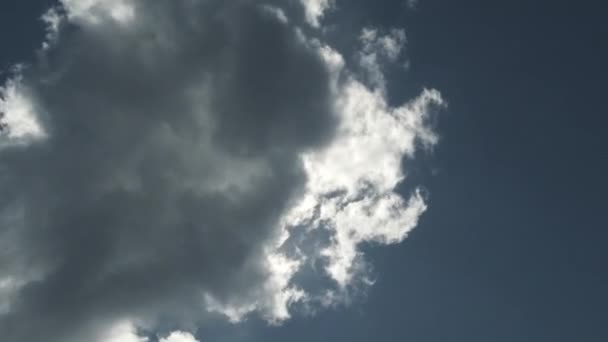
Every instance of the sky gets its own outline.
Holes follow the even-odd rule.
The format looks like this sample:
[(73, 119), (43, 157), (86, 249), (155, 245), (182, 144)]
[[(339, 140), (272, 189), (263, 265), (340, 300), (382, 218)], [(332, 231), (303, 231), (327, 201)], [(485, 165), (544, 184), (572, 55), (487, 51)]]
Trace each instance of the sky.
[(0, 50), (2, 131), (0, 151), (0, 340), (9, 342), (50, 341), (138, 342), (251, 341), (607, 341), (608, 301), (606, 202), (608, 159), (606, 155), (604, 83), (608, 74), (606, 5), (599, 1), (540, 1), (340, 0), (151, 2), (140, 0), (9, 1), (0, 5)]

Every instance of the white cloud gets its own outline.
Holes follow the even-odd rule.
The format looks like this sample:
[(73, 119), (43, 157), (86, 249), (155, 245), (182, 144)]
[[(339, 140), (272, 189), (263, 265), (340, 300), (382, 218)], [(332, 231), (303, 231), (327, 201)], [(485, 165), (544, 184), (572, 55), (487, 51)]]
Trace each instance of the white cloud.
[(301, 265), (302, 261), (290, 259), (278, 253), (269, 252), (266, 257), (266, 263), (269, 276), (264, 286), (264, 297), (269, 298), (263, 301), (262, 305), (262, 309), (270, 323), (276, 323), (290, 318), (289, 307), (292, 303), (305, 299), (306, 295), (302, 290), (295, 286), (290, 285), (291, 279)]
[[(45, 133), (39, 121), (34, 105), (28, 95), (26, 90), (22, 85), (18, 77), (10, 80), (2, 87), (0, 87), (0, 122), (6, 129), (9, 143), (19, 142), (38, 139), (44, 137)], [(0, 146), (3, 144), (0, 135)]]
[(285, 24), (288, 24), (289, 20), (286, 14), (281, 8), (275, 6), (267, 5), (267, 4), (262, 6), (262, 9), (272, 15), (281, 22)]
[[(96, 339), (97, 342), (149, 342), (149, 338), (141, 336), (138, 334), (136, 325), (131, 320), (123, 320), (115, 323), (111, 326)], [(159, 338), (159, 342), (200, 342), (191, 333), (183, 331), (172, 331), (169, 335)]]
[(90, 24), (97, 24), (106, 19), (111, 19), (118, 23), (125, 24), (132, 20), (135, 15), (135, 8), (132, 0), (61, 0), (61, 2), (71, 20), (76, 21), (85, 21)]
[(309, 24), (314, 27), (320, 27), (320, 21), (326, 12), (335, 6), (334, 0), (299, 0), (304, 7), (306, 19)]
[(60, 26), (64, 18), (57, 7), (51, 7), (42, 15), (41, 19), (45, 25), (46, 33), (46, 38), (42, 45), (43, 50), (48, 49), (51, 43), (55, 41), (58, 37)]
[(263, 265), (266, 271), (266, 278), (261, 287), (252, 289), (252, 292), (239, 296), (234, 296), (233, 300), (223, 302), (208, 294), (205, 297), (207, 305), (207, 310), (222, 314), (228, 318), (231, 322), (236, 323), (241, 322), (246, 316), (252, 312), (257, 311), (271, 324), (278, 324), (291, 317), (290, 310), (290, 305), (299, 301), (306, 300), (307, 295), (303, 290), (291, 284), (292, 278), (299, 268), (304, 260), (299, 260), (291, 259), (269, 247), (261, 258)]
[[(290, 317), (288, 308), (292, 303), (316, 300), (326, 307), (345, 300), (344, 293), (350, 285), (369, 282), (364, 256), (358, 247), (365, 243), (393, 244), (401, 242), (416, 225), (427, 207), (423, 191), (418, 188), (408, 200), (393, 191), (406, 176), (401, 166), (403, 157), (413, 158), (418, 146), (433, 146), (439, 139), (429, 125), (429, 116), (434, 107), (446, 106), (437, 90), (424, 90), (418, 97), (398, 107), (388, 106), (383, 83), (372, 89), (358, 81), (345, 69), (342, 56), (328, 46), (318, 45), (318, 50), (337, 80), (341, 75), (347, 79), (337, 85), (334, 105), (339, 116), (338, 131), (331, 144), (322, 149), (303, 153), (301, 157), (308, 179), (306, 190), (282, 218), (282, 233), (276, 239), (275, 251), (267, 254), (267, 268), (270, 274), (269, 291), (259, 298), (269, 298), (272, 304), (270, 311), (262, 299), (243, 306), (234, 305), (216, 309), (237, 322), (250, 311), (261, 310), (270, 322), (279, 322)], [(313, 261), (319, 258), (326, 259), (325, 271), (339, 286), (337, 291), (329, 290), (321, 294), (310, 294), (290, 283), (293, 277), (308, 259)], [(327, 247), (313, 251), (312, 255), (299, 254), (289, 257), (279, 252), (289, 241), (290, 234), (297, 229), (313, 230), (320, 229), (328, 231), (332, 236)], [(393, 59), (394, 44), (383, 42), (388, 39), (375, 37), (371, 40), (380, 44), (365, 45), (366, 53), (386, 53)], [(394, 31), (393, 36), (402, 37), (401, 31)]]
[(436, 90), (425, 90), (419, 97), (398, 107), (389, 107), (384, 94), (380, 89), (369, 88), (351, 77), (343, 84), (336, 97), (336, 108), (341, 117), (338, 132), (332, 143), (324, 149), (303, 154), (302, 159), (308, 177), (307, 190), (300, 201), (288, 214), (284, 220), (286, 227), (306, 225), (308, 229), (326, 229), (332, 233), (331, 245), (318, 252), (327, 259), (326, 272), (343, 288), (350, 284), (363, 266), (361, 253), (358, 248), (362, 243), (373, 242), (388, 244), (401, 242), (416, 225), (420, 216), (426, 210), (426, 203), (421, 191), (415, 192), (409, 200), (405, 200), (393, 190), (406, 176), (401, 167), (403, 157), (413, 157), (418, 142), (429, 147), (437, 142), (437, 137), (428, 125), (428, 115), (433, 106), (444, 106), (444, 101)]
[(132, 322), (128, 321), (119, 322), (110, 328), (104, 335), (100, 337), (99, 342), (147, 342), (150, 340), (145, 337), (141, 337), (137, 335), (136, 329)]
[(363, 29), (359, 37), (362, 47), (358, 54), (359, 65), (367, 72), (368, 79), (372, 85), (380, 89), (384, 89), (385, 85), (385, 77), (382, 69), (384, 64), (397, 62), (402, 53), (407, 40), (406, 39), (405, 31), (401, 29), (392, 29), (386, 34), (381, 34), (378, 29), (368, 27)]
[(159, 342), (199, 342), (193, 335), (187, 332), (175, 331), (177, 332), (173, 332), (168, 336), (160, 339)]

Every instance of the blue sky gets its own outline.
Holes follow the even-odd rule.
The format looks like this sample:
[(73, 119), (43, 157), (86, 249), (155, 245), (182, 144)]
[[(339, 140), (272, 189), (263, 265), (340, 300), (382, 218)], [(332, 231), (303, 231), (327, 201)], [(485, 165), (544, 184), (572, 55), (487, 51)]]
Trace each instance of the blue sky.
[[(406, 239), (397, 244), (366, 242), (359, 247), (372, 268), (353, 284), (369, 275), (376, 281), (372, 286), (353, 290), (352, 299), (329, 308), (314, 307), (308, 311), (295, 304), (290, 317), (278, 326), (268, 324), (261, 308), (236, 325), (217, 315), (193, 318), (190, 309), (166, 308), (166, 319), (138, 327), (153, 340), (158, 333), (189, 328), (199, 341), (404, 341), (427, 342), (452, 341), (605, 341), (608, 337), (604, 322), (608, 316), (607, 228), (605, 215), (608, 159), (605, 140), (605, 91), (608, 25), (603, 17), (607, 6), (598, 1), (458, 1), (421, 0), (411, 9), (402, 1), (340, 1), (319, 20), (327, 30), (319, 34), (302, 19), (297, 23), (341, 53), (354, 74), (374, 78), (357, 68), (360, 29), (374, 26), (381, 35), (393, 28), (403, 29), (408, 40), (398, 61), (385, 60), (386, 100), (395, 108), (419, 95), (424, 88), (438, 89), (446, 106), (431, 111), (432, 127), (440, 141), (429, 150), (419, 149), (413, 158), (404, 158), (400, 165), (408, 175), (393, 191), (407, 199), (418, 185), (423, 187), (428, 207)], [(20, 61), (37, 65), (35, 54), (46, 34), (39, 16), (54, 3), (50, 1), (9, 1), (0, 7), (0, 67), (5, 71)], [(253, 147), (265, 151), (266, 135), (285, 144), (289, 151), (312, 147), (324, 140), (315, 128), (334, 125), (320, 116), (309, 127), (312, 132), (292, 141), (255, 125), (229, 126), (229, 151), (244, 138)], [(16, 342), (25, 335), (9, 324), (30, 317), (26, 309), (15, 316), (0, 317), (0, 334)], [(59, 61), (72, 44), (90, 44), (73, 32), (76, 43), (66, 42), (71, 32), (68, 27), (60, 36), (56, 55)], [(223, 279), (217, 283), (231, 290), (212, 292), (220, 298), (239, 298), (229, 291), (247, 292), (238, 285), (249, 283), (248, 274), (236, 285)], [(296, 51), (289, 55), (315, 76), (317, 70), (305, 54)], [(95, 213), (95, 224), (125, 212), (109, 209)], [(84, 310), (94, 321), (107, 319), (109, 308), (103, 315), (75, 304), (73, 311)], [(269, 165), (289, 165), (291, 159), (282, 154), (268, 157)], [(292, 1), (285, 8), (290, 20), (304, 14)], [(326, 274), (314, 279), (314, 287), (331, 287), (331, 277)], [(24, 167), (43, 164), (23, 162), (12, 154), (2, 161)], [(310, 106), (302, 101), (291, 102), (292, 92), (283, 93), (285, 106)], [(23, 77), (32, 84), (44, 73), (35, 68)], [(288, 174), (278, 180), (290, 185), (298, 177)], [(50, 103), (60, 97), (51, 92), (40, 95)], [(30, 191), (0, 183), (9, 192)], [(183, 314), (194, 320), (196, 327), (177, 318)], [(229, 113), (231, 99), (216, 107)], [(310, 87), (326, 79), (310, 75)], [(49, 306), (45, 312), (64, 312), (64, 308)], [(157, 307), (165, 305), (146, 298), (146, 305)], [(305, 100), (322, 96), (315, 92), (301, 96)], [(55, 232), (69, 240), (70, 229)], [(34, 317), (32, 322), (46, 328), (45, 321)], [(84, 168), (83, 179), (97, 174)], [(284, 119), (286, 130), (297, 117)], [(16, 295), (28, 304), (27, 291)], [(286, 78), (299, 74), (285, 68)], [(284, 198), (278, 190), (273, 200), (279, 202)], [(262, 61), (259, 70), (273, 70)], [(70, 317), (72, 308), (57, 317)], [(73, 255), (88, 255), (76, 248)], [(64, 178), (51, 178), (64, 185)], [(47, 176), (23, 179), (45, 180)], [(18, 256), (6, 253), (7, 260)], [(85, 87), (90, 79), (83, 76)]]

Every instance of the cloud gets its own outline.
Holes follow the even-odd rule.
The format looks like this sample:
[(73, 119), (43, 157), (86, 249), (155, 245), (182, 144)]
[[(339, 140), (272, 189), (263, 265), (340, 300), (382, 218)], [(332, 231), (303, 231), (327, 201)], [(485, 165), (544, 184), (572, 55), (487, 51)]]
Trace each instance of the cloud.
[(127, 321), (125, 321), (117, 324), (109, 329), (103, 335), (99, 337), (101, 342), (148, 342), (149, 338), (138, 336), (136, 329), (132, 323)]
[(406, 7), (409, 9), (417, 9), (419, 5), (419, 0), (406, 0), (405, 3)]
[(134, 2), (129, 0), (62, 0), (62, 3), (71, 21), (80, 21), (89, 24), (102, 24), (109, 19), (117, 23), (126, 24), (133, 20), (135, 15), (135, 9)]
[[(151, 340), (147, 337), (143, 337), (138, 334), (136, 326), (131, 322), (127, 320), (117, 323), (106, 331), (100, 336), (97, 338), (102, 342), (148, 342)], [(159, 337), (158, 342), (200, 342), (191, 333), (180, 331), (174, 331), (164, 337)]]
[[(437, 90), (424, 90), (421, 95), (399, 106), (388, 105), (382, 65), (397, 62), (406, 40), (401, 30), (363, 30), (358, 65), (347, 65), (344, 57), (320, 36), (309, 36), (297, 23), (298, 12), (291, 7), (247, 1), (151, 2), (142, 0), (82, 1), (66, 0), (43, 16), (49, 33), (34, 64), (16, 70), (15, 76), (1, 88), (0, 179), (0, 331), (3, 341), (94, 342), (147, 341), (137, 330), (155, 331), (168, 322), (178, 330), (160, 341), (195, 341), (188, 331), (210, 316), (220, 314), (237, 323), (254, 312), (272, 324), (279, 324), (301, 308), (343, 304), (358, 285), (371, 283), (369, 265), (359, 247), (366, 243), (388, 244), (403, 241), (426, 208), (424, 191), (418, 190), (404, 198), (394, 190), (407, 176), (401, 165), (403, 158), (414, 158), (417, 148), (434, 146), (438, 139), (429, 124), (432, 112), (445, 104)], [(315, 26), (331, 1), (304, 2), (305, 19)], [(359, 71), (374, 70), (371, 82)]]
[(311, 26), (315, 27), (319, 27), (321, 18), (324, 16), (325, 12), (329, 10), (335, 6), (335, 0), (299, 0), (304, 7), (305, 13), (305, 19)]
[(192, 334), (185, 332), (172, 332), (168, 337), (159, 339), (159, 342), (198, 342), (200, 341), (196, 340)]
[[(438, 138), (428, 125), (429, 114), (446, 104), (436, 90), (426, 90), (418, 97), (398, 107), (392, 107), (387, 104), (383, 83), (374, 88), (367, 87), (351, 75), (346, 75), (335, 96), (335, 104), (341, 120), (332, 143), (325, 147), (302, 155), (307, 177), (306, 189), (299, 202), (288, 213), (284, 220), (287, 232), (299, 229), (312, 230), (328, 230), (330, 236), (325, 247), (317, 250), (316, 258), (325, 259), (325, 270), (337, 283), (342, 290), (352, 283), (355, 276), (366, 282), (366, 269), (362, 254), (357, 247), (366, 242), (389, 244), (401, 242), (416, 225), (419, 217), (426, 209), (423, 191), (419, 189), (407, 201), (393, 191), (406, 177), (400, 165), (404, 157), (413, 158), (417, 145), (431, 146), (437, 143)], [(341, 73), (343, 64), (335, 51), (327, 50), (328, 64), (334, 57), (335, 73)]]
[(2, 130), (12, 142), (21, 142), (34, 139), (39, 139), (44, 137), (44, 133), (42, 128), (36, 117), (35, 110), (32, 103), (29, 102), (23, 89), (20, 89), (20, 79), (10, 80), (0, 90), (0, 119), (3, 121)]
[(357, 56), (361, 68), (365, 71), (367, 80), (373, 87), (384, 88), (386, 83), (382, 67), (387, 63), (393, 63), (397, 62), (401, 55), (406, 41), (406, 36), (404, 30), (400, 29), (392, 29), (389, 33), (383, 35), (378, 29), (367, 27), (361, 31), (360, 40), (362, 47)]

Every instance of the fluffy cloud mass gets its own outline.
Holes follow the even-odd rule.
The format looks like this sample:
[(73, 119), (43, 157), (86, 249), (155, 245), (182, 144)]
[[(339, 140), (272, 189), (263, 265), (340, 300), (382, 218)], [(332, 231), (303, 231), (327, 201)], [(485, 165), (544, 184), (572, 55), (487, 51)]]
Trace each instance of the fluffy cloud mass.
[[(359, 247), (366, 243), (389, 244), (402, 242), (427, 207), (423, 190), (404, 196), (394, 191), (407, 175), (401, 166), (404, 158), (413, 158), (417, 149), (432, 147), (438, 139), (429, 125), (429, 115), (445, 104), (437, 90), (427, 90), (399, 107), (388, 104), (383, 65), (398, 62), (405, 42), (404, 31), (362, 28), (354, 66), (324, 38), (320, 20), (333, 1), (303, 1), (299, 3), (240, 1), (63, 0), (43, 16), (49, 30), (35, 62), (17, 69), (0, 90), (0, 340), (9, 342), (148, 341), (140, 330), (158, 332), (161, 320), (186, 331), (208, 316), (219, 314), (236, 323), (253, 313), (276, 325), (300, 310), (346, 303), (351, 293), (371, 284), (369, 265)], [(157, 337), (165, 342), (196, 341), (194, 335), (181, 331), (167, 331)]]

